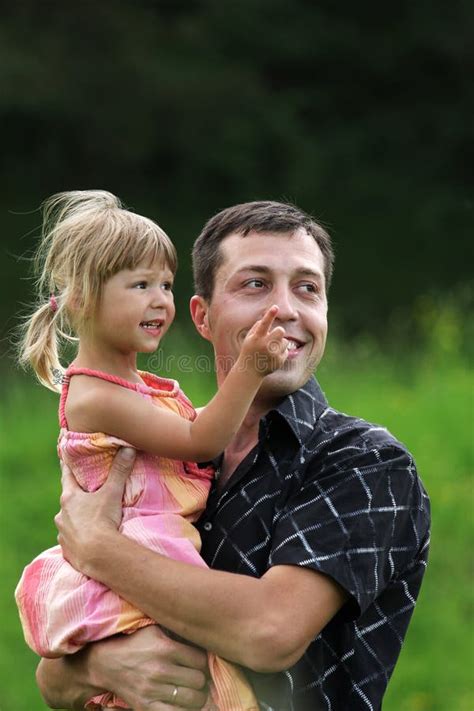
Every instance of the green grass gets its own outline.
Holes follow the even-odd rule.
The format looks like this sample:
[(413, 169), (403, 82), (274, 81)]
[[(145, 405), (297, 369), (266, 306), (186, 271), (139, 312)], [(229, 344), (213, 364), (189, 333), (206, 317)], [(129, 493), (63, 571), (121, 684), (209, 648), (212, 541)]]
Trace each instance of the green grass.
[[(319, 372), (319, 379), (329, 399), (335, 407), (385, 425), (410, 448), (416, 459), (419, 471), (432, 500), (433, 532), (429, 567), (402, 653), (384, 702), (384, 711), (471, 711), (474, 707), (472, 671), (474, 664), (472, 618), (472, 560), (469, 541), (472, 537), (473, 500), (472, 491), (473, 377), (459, 356), (439, 349), (416, 358), (384, 357), (366, 345), (353, 350), (333, 343)], [(2, 643), (0, 658), (1, 710), (15, 711), (40, 710), (45, 708), (35, 687), (34, 674), (37, 659), (24, 643), (13, 599), (13, 590), (24, 565), (41, 550), (55, 543), (55, 530), (52, 519), (58, 508), (59, 479), (55, 448), (57, 429), (57, 398), (27, 379), (16, 379), (5, 389), (0, 410), (1, 531), (0, 550), (2, 565), (1, 609)], [(198, 376), (188, 371), (179, 379), (196, 404), (204, 403), (212, 389), (212, 373), (201, 372)], [(173, 346), (183, 352), (184, 345), (178, 333)]]

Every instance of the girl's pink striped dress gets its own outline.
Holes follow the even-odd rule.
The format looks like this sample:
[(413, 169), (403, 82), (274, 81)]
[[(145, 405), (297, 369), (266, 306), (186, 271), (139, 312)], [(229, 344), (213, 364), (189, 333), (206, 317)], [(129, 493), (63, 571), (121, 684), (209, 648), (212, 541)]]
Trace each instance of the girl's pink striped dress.
[[(25, 568), (15, 593), (27, 644), (42, 657), (55, 657), (73, 653), (86, 644), (119, 633), (130, 633), (155, 622), (100, 583), (85, 577), (64, 560), (58, 545), (42, 553)], [(123, 517), (120, 529), (124, 535), (159, 553), (178, 560), (206, 567), (199, 553), (201, 544), (199, 533), (193, 525), (205, 507), (213, 474), (212, 468), (200, 468), (194, 463), (167, 459), (139, 451), (131, 474), (126, 484), (123, 501)], [(65, 406), (71, 377), (78, 374), (101, 378), (135, 391), (158, 407), (166, 408), (189, 420), (196, 418), (195, 410), (175, 381), (140, 372), (144, 384), (135, 384), (105, 373), (71, 366), (66, 373), (61, 396), (59, 413), (61, 429), (58, 442), (59, 457), (70, 466), (80, 486), (87, 491), (97, 490), (105, 482), (116, 450), (128, 443), (103, 433), (84, 433), (69, 431), (65, 415)], [(211, 697), (206, 708), (213, 702), (220, 711), (246, 711), (259, 708), (253, 693), (242, 673), (236, 666), (209, 653), (209, 667), (211, 675)], [(110, 692), (90, 700), (87, 706), (94, 709), (109, 708), (127, 708), (126, 704)]]

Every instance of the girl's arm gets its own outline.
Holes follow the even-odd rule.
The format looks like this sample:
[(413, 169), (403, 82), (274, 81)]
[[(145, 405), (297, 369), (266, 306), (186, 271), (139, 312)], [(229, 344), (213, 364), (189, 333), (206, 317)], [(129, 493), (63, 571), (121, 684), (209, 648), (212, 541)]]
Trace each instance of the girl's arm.
[(239, 428), (265, 376), (282, 366), (287, 357), (287, 344), (282, 327), (271, 328), (279, 307), (273, 305), (246, 335), (240, 355), (213, 399), (200, 411), (195, 420), (191, 422), (163, 408), (158, 408), (133, 392), (99, 380), (73, 408), (74, 429), (85, 431), (101, 431), (119, 437), (139, 449), (168, 458), (195, 461), (205, 461), (213, 458), (223, 451)]

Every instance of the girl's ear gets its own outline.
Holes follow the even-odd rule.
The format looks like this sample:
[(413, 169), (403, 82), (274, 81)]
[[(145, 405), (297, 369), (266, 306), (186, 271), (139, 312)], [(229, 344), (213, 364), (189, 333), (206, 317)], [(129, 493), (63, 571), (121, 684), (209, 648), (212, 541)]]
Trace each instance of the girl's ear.
[(67, 296), (66, 306), (69, 311), (74, 314), (81, 310), (82, 306), (82, 301), (80, 293), (74, 291)]
[(190, 301), (190, 309), (191, 317), (197, 330), (201, 336), (207, 340), (212, 341), (211, 331), (209, 326), (208, 313), (209, 307), (207, 301), (195, 294)]

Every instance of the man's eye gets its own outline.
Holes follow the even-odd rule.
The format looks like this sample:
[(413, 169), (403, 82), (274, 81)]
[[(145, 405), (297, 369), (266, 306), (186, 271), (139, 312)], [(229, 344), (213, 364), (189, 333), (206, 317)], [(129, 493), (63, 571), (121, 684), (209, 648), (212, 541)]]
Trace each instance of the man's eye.
[(245, 282), (245, 287), (249, 286), (255, 288), (260, 288), (264, 286), (264, 282), (262, 280), (258, 279), (251, 279)]
[(304, 291), (308, 293), (318, 293), (319, 290), (317, 286), (313, 283), (304, 283), (300, 285), (300, 288)]

